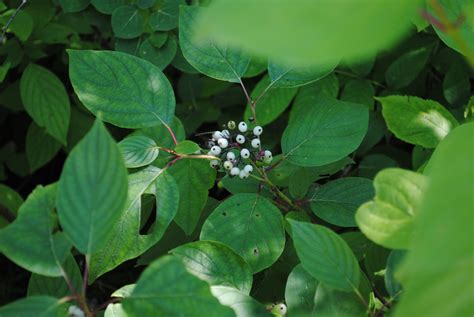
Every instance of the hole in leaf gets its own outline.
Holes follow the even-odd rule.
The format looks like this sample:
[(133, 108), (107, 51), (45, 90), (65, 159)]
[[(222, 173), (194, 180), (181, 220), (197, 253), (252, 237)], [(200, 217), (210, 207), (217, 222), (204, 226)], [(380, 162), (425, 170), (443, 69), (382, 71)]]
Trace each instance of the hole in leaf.
[(255, 215), (257, 218), (261, 216), (260, 215), (259, 213), (255, 213), (257, 214)]
[(253, 254), (256, 255), (260, 254), (259, 253), (258, 249), (256, 248), (253, 249)]
[(223, 216), (227, 216), (227, 214), (225, 211), (223, 212), (222, 213)]

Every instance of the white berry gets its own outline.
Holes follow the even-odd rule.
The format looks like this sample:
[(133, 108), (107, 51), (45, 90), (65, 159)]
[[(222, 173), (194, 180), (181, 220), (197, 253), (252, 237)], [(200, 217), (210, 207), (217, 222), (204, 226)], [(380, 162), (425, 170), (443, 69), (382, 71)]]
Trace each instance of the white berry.
[(230, 136), (230, 132), (227, 130), (223, 130), (222, 133), (222, 137), (227, 138), (231, 137)]
[(248, 173), (251, 173), (253, 170), (253, 166), (251, 165), (246, 165), (243, 170)]
[(213, 139), (216, 140), (217, 140), (223, 137), (222, 133), (219, 131), (215, 131), (212, 136)]
[(251, 142), (251, 144), (253, 148), (257, 148), (260, 147), (260, 140), (258, 139), (253, 139)]
[(243, 135), (239, 134), (238, 136), (237, 134), (236, 141), (240, 144), (246, 143), (245, 142), (245, 137)]
[(236, 158), (235, 154), (232, 152), (228, 152), (226, 155), (227, 160), (232, 161), (234, 161)]
[(285, 316), (287, 312), (287, 306), (285, 304), (281, 303), (277, 305), (277, 307), (279, 311), (282, 316)]
[(260, 136), (262, 134), (263, 130), (264, 129), (260, 126), (256, 126), (253, 130), (253, 134), (256, 136)]
[(243, 171), (240, 171), (239, 176), (241, 179), (245, 179), (248, 178), (249, 174), (250, 173), (245, 172), (245, 170), (241, 170)]
[(217, 160), (211, 160), (210, 162), (210, 166), (213, 168), (215, 168), (219, 165), (219, 161)]
[(240, 171), (241, 170), (237, 167), (233, 167), (230, 171), (230, 174), (234, 176), (239, 175)]
[(264, 154), (265, 158), (272, 158), (272, 154), (271, 151), (267, 150), (265, 150)]
[(224, 138), (220, 138), (218, 141), (218, 145), (222, 148), (226, 148), (228, 145), (228, 140)]
[(241, 157), (245, 159), (249, 158), (250, 157), (250, 153), (248, 149), (242, 149), (240, 153)]
[(213, 146), (212, 148), (211, 146), (210, 153), (214, 155), (219, 155), (221, 152), (222, 151), (220, 147), (218, 146)]
[(248, 128), (246, 123), (244, 122), (240, 122), (238, 126), (239, 131), (243, 133), (244, 132), (246, 132)]
[(230, 170), (234, 167), (233, 166), (232, 162), (228, 161), (225, 161), (223, 165), (226, 170)]

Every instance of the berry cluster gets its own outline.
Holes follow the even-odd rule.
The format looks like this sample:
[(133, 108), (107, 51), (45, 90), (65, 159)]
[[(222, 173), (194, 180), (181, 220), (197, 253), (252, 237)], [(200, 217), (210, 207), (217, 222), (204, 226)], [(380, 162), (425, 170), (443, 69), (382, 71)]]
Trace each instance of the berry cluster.
[(247, 178), (252, 173), (254, 168), (252, 162), (260, 162), (266, 165), (270, 164), (273, 158), (271, 152), (267, 150), (262, 150), (261, 146), (260, 137), (263, 131), (262, 126), (256, 126), (250, 130), (246, 122), (240, 122), (237, 127), (235, 121), (229, 121), (226, 126), (228, 128), (221, 131), (217, 131), (213, 132), (212, 137), (208, 142), (209, 150), (208, 154), (218, 157), (222, 160), (210, 160), (211, 167), (218, 169), (222, 169), (231, 176), (238, 176), (243, 179)]

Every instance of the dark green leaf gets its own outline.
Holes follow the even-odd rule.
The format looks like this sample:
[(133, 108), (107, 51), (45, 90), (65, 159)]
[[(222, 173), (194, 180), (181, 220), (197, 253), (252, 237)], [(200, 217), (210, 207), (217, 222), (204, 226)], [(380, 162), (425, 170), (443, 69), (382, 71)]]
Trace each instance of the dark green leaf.
[(187, 3), (183, 0), (163, 0), (157, 10), (152, 13), (148, 22), (150, 26), (153, 30), (160, 31), (168, 31), (178, 27), (179, 9), (180, 5), (184, 5)]
[(27, 132), (25, 149), (27, 157), (31, 172), (33, 172), (40, 168), (51, 160), (57, 154), (61, 147), (61, 143), (60, 143), (48, 134), (46, 130), (39, 127), (36, 123), (32, 122), (29, 127)]
[(130, 39), (138, 37), (143, 33), (144, 23), (144, 19), (139, 10), (135, 7), (131, 5), (125, 5), (119, 7), (113, 11), (112, 16), (111, 23), (113, 31), (116, 37), (126, 39)]
[(47, 296), (35, 296), (32, 297), (21, 299), (6, 305), (0, 308), (0, 316), (5, 317), (29, 317), (33, 316), (44, 317), (65, 317), (66, 313), (63, 307), (63, 302), (55, 298)]

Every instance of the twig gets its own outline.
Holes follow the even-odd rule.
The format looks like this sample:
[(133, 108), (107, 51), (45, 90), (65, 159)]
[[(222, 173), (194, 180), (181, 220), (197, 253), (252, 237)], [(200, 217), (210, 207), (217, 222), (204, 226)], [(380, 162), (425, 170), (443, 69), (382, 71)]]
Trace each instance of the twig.
[(22, 1), (17, 8), (10, 17), (5, 25), (2, 29), (2, 36), (0, 40), (1, 40), (2, 44), (5, 44), (6, 42), (6, 33), (11, 24), (18, 13), (21, 9), (27, 2), (29, 0), (22, 0)]

